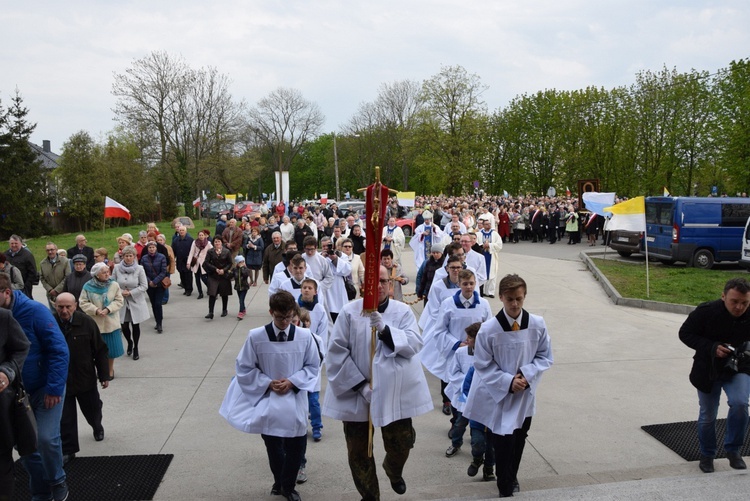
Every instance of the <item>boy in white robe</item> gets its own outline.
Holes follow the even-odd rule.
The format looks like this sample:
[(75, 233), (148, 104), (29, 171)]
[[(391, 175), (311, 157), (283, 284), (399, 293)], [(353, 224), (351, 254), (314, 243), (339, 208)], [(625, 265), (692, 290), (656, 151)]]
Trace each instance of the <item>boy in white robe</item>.
[[(362, 317), (363, 299), (355, 300), (344, 306), (332, 331), (326, 358), (328, 383), (323, 406), (324, 415), (344, 422), (344, 428), (350, 467), (355, 485), (362, 498), (367, 501), (379, 500), (380, 496), (374, 457), (368, 457), (368, 417), (372, 418), (373, 425), (381, 428), (386, 455), (383, 466), (394, 491), (399, 494), (406, 493), (406, 484), (402, 475), (404, 466), (416, 439), (416, 433), (412, 425), (412, 418), (430, 412), (433, 406), (418, 353), (423, 345), (412, 310), (407, 304), (388, 299), (389, 277), (387, 270), (380, 266), (378, 292), (379, 310), (370, 314), (369, 321)], [(370, 363), (370, 347), (373, 326), (378, 332), (372, 370)]]
[(503, 309), (497, 316), (484, 322), (478, 334), (475, 347), (474, 368), (479, 379), (474, 381), (468, 395), (464, 415), (469, 419), (481, 422), (491, 429), (493, 445), (495, 452), (497, 483), (500, 497), (509, 497), (519, 490), (517, 476), (525, 442), (535, 410), (535, 397), (540, 377), (553, 363), (551, 344), (544, 319), (540, 316), (529, 314), (523, 307), (527, 289), (525, 281), (516, 274), (505, 276), (498, 286)]
[[(465, 337), (465, 329), (475, 322), (483, 322), (492, 317), (491, 307), (485, 298), (480, 298), (475, 289), (476, 281), (474, 273), (470, 270), (461, 270), (458, 275), (460, 290), (451, 296), (443, 300), (439, 309), (438, 319), (433, 327), (432, 335), (425, 342), (422, 358), (423, 363), (428, 370), (441, 380), (441, 387), (446, 398), (450, 399), (447, 403), (451, 405), (451, 395), (444, 389), (448, 386), (450, 364), (456, 351), (460, 346)], [(446, 450), (446, 457), (453, 457), (460, 449), (463, 442), (462, 435), (452, 437), (452, 445)], [(451, 424), (455, 423), (457, 416), (457, 409), (452, 405), (451, 410), (452, 417)]]
[(236, 360), (236, 375), (230, 384), (219, 412), (234, 427), (247, 433), (261, 434), (265, 444), (274, 481), (271, 491), (271, 495), (283, 495), (287, 500), (300, 501), (299, 493), (294, 489), (297, 475), (303, 455), (306, 438), (308, 405), (307, 392), (314, 391), (320, 365), (320, 355), (315, 340), (309, 330), (291, 325), (297, 304), (291, 294), (282, 290), (269, 298), (270, 311), (273, 321), (265, 326), (251, 330), (245, 343)]
[(279, 290), (284, 290), (291, 293), (296, 300), (300, 297), (302, 285), (302, 283), (306, 277), (307, 269), (307, 264), (301, 255), (297, 254), (291, 259), (289, 269), (290, 267), (291, 276), (283, 280), (279, 283)]

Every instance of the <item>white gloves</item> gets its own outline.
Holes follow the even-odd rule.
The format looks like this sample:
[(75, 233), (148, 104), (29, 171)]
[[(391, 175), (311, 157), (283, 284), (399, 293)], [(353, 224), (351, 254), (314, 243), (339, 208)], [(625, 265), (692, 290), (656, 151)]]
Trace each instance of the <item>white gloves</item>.
[(366, 383), (359, 391), (362, 396), (366, 401), (368, 404), (371, 403), (372, 394), (372, 390), (369, 385), (369, 383)]
[(371, 327), (375, 328), (379, 333), (383, 332), (386, 326), (381, 314), (376, 311), (370, 314), (370, 321)]

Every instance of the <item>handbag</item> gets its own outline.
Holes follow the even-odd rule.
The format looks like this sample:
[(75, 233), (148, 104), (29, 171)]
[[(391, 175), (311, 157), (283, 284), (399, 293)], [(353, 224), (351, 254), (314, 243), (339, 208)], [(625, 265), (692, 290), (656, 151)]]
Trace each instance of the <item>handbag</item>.
[(357, 294), (356, 288), (351, 280), (349, 280), (345, 277), (344, 276), (344, 281), (348, 299), (350, 301), (354, 300), (356, 298)]
[(161, 284), (164, 289), (168, 289), (171, 285), (171, 278), (168, 276), (166, 276), (162, 279)]
[(195, 267), (196, 266), (198, 262), (198, 258), (195, 256), (194, 256), (191, 261), (189, 266), (191, 269)]
[(16, 392), (12, 407), (13, 433), (14, 442), (20, 456), (27, 456), (37, 451), (37, 424), (33, 410), (30, 404), (30, 400), (21, 380), (21, 373), (16, 364), (16, 376), (12, 385)]

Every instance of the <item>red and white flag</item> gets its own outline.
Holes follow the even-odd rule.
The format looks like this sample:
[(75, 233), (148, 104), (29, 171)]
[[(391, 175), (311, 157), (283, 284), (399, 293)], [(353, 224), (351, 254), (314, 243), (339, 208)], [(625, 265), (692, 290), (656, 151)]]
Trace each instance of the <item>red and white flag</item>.
[(130, 220), (131, 216), (130, 211), (126, 207), (112, 199), (108, 197), (105, 197), (105, 201), (104, 218), (114, 217), (123, 218)]
[(200, 197), (197, 197), (192, 203), (192, 204), (194, 207), (198, 207), (200, 204)]

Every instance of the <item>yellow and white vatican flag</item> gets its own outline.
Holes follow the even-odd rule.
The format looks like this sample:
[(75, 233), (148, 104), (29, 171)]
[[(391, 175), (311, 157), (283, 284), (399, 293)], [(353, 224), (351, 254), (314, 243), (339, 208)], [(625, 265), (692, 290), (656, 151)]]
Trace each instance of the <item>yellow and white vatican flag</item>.
[(645, 247), (646, 265), (646, 296), (650, 297), (649, 261), (648, 258), (648, 241), (646, 228), (645, 209), (645, 197), (639, 196), (603, 209), (603, 211), (613, 213), (607, 225), (608, 231), (620, 230), (642, 232)]
[(612, 213), (612, 216), (607, 226), (608, 231), (620, 230), (646, 232), (645, 211), (645, 197), (639, 196), (628, 200), (608, 207), (604, 207), (603, 211)]

